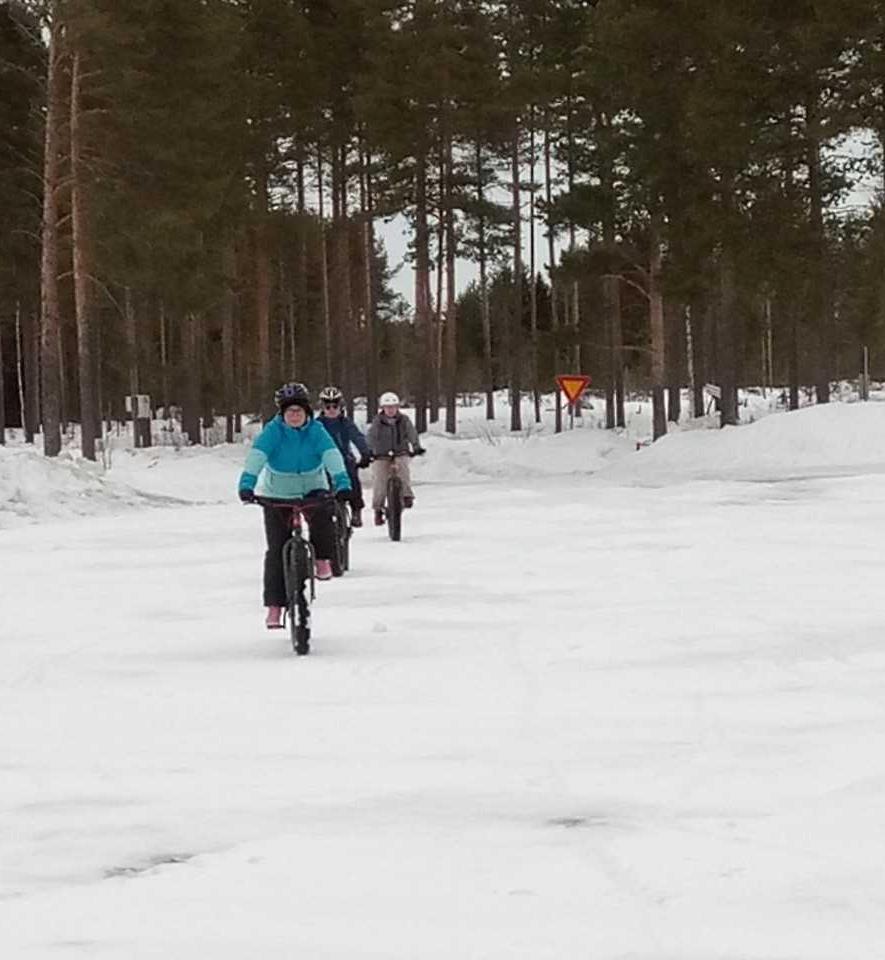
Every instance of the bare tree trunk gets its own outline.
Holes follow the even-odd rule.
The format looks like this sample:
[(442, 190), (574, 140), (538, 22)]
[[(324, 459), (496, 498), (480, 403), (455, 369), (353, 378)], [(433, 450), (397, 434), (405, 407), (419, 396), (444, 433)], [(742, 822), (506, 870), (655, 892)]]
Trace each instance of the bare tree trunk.
[(681, 389), (683, 381), (682, 359), (683, 355), (683, 323), (684, 305), (672, 300), (665, 305), (665, 320), (667, 344), (666, 351), (667, 391), (667, 420), (678, 425), (681, 417)]
[(3, 344), (3, 327), (0, 323), (0, 445), (5, 445), (6, 441), (6, 437), (7, 415), (5, 399), (6, 395), (4, 371), (5, 367)]
[(533, 104), (530, 110), (530, 155), (529, 159), (530, 175), (529, 242), (530, 319), (531, 341), (531, 373), (535, 423), (541, 423), (541, 400), (539, 378), (538, 308), (537, 303), (535, 233), (535, 180), (536, 146), (535, 111)]
[[(130, 287), (126, 287), (124, 291), (124, 310), (126, 330), (128, 372), (128, 384), (130, 397), (134, 397), (139, 391), (139, 348), (138, 339), (137, 316)], [(135, 412), (133, 409), (133, 420)]]
[(689, 361), (691, 374), (690, 379), (692, 395), (692, 417), (699, 417), (704, 415), (704, 396), (703, 391), (705, 380), (704, 347), (704, 310), (700, 298), (696, 296), (686, 312), (686, 350)]
[(272, 283), (271, 268), (265, 219), (266, 208), (258, 212), (259, 219), (254, 228), (255, 312), (257, 327), (258, 377), (256, 401), (263, 412), (268, 408), (271, 388), (270, 304)]
[(235, 436), (235, 417), (237, 405), (235, 396), (234, 321), (235, 307), (236, 257), (232, 243), (228, 241), (223, 252), (223, 265), (224, 287), (222, 305), (222, 378), (225, 415), (225, 435), (227, 443), (233, 443)]
[(436, 423), (439, 419), (439, 409), (443, 377), (443, 318), (444, 284), (446, 260), (445, 248), (446, 234), (446, 220), (444, 208), (444, 198), (445, 164), (444, 147), (441, 142), (440, 147), (439, 182), (439, 204), (437, 210), (438, 223), (436, 232), (437, 250), (436, 277), (436, 298), (431, 316), (433, 325), (433, 341), (432, 380), (429, 422)]
[(791, 303), (788, 308), (789, 320), (789, 340), (788, 363), (789, 391), (789, 404), (790, 410), (798, 410), (800, 406), (799, 355), (799, 335), (796, 305)]
[(718, 314), (718, 330), (717, 343), (719, 382), (721, 390), (720, 407), (722, 426), (733, 425), (738, 423), (735, 319), (736, 297), (733, 255), (729, 246), (725, 244), (721, 253), (720, 268), (720, 308)]
[(664, 398), (665, 354), (665, 332), (663, 299), (661, 285), (662, 251), (660, 232), (660, 216), (656, 211), (652, 216), (649, 264), (649, 298), (651, 345), (651, 361), (653, 416), (653, 440), (657, 440), (667, 432), (667, 422)]
[(168, 338), (168, 326), (165, 305), (165, 301), (161, 298), (158, 303), (158, 321), (160, 350), (161, 384), (161, 403), (167, 418), (169, 405), (169, 361)]
[(317, 148), (318, 186), (318, 205), (320, 237), (320, 249), (322, 285), (323, 321), (324, 345), (324, 376), (326, 383), (331, 383), (333, 379), (333, 353), (332, 322), (329, 277), (328, 239), (325, 219), (324, 196), (324, 166), (321, 147)]
[(202, 406), (202, 335), (200, 318), (195, 312), (187, 313), (182, 327), (183, 355), (190, 359), (184, 377), (183, 388), (182, 429), (188, 436), (188, 442), (192, 445), (200, 444), (202, 440), (201, 422), (200, 417)]
[(22, 327), (24, 386), (24, 405), (25, 437), (27, 443), (34, 443), (41, 422), (40, 407), (40, 322), (36, 313), (29, 310), (25, 314)]
[(368, 421), (376, 409), (379, 394), (376, 322), (374, 296), (374, 252), (373, 199), (370, 154), (361, 152), (362, 178), (363, 189), (361, 202), (363, 218), (362, 241), (364, 273), (365, 344), (366, 364), (366, 408)]
[(519, 126), (515, 124), (512, 136), (511, 154), (513, 236), (514, 249), (513, 256), (513, 298), (508, 349), (508, 356), (510, 367), (510, 384), (511, 406), (510, 429), (514, 431), (522, 430), (521, 409), (522, 322), (522, 273), (523, 269), (522, 252), (522, 229), (520, 183)]
[(453, 179), (453, 150), (451, 136), (447, 135), (445, 146), (445, 221), (446, 311), (445, 344), (446, 414), (445, 428), (448, 433), (455, 434), (457, 429), (456, 401), (457, 397), (457, 328), (455, 279), (456, 261), (456, 248)]
[(15, 313), (16, 372), (18, 397), (21, 422), (27, 442), (32, 442), (32, 437), (28, 438), (28, 428), (25, 397), (25, 384), (21, 313), (21, 304), (17, 300)]
[[(548, 116), (544, 132), (545, 197), (548, 214), (546, 229), (548, 248), (548, 265), (551, 293), (551, 322), (553, 338), (553, 357), (554, 373), (558, 373), (560, 365), (560, 353), (558, 343), (559, 330), (558, 289), (556, 274), (555, 240), (552, 213), (552, 174), (550, 128), (550, 121)], [(557, 385), (555, 392), (555, 433), (561, 433), (563, 428), (562, 417), (562, 393)]]
[(81, 434), (82, 455), (89, 460), (96, 460), (96, 439), (98, 432), (98, 420), (94, 377), (92, 311), (88, 274), (90, 259), (89, 252), (92, 246), (87, 211), (85, 180), (82, 155), (82, 65), (80, 52), (76, 51), (73, 57), (71, 80), (70, 126), (72, 246), (74, 293), (77, 335)]
[(420, 433), (427, 430), (428, 387), (431, 379), (432, 356), (434, 348), (429, 285), (430, 262), (427, 199), (427, 168), (426, 153), (419, 148), (416, 173), (416, 196), (415, 277), (416, 287), (415, 304), (419, 360), (416, 365), (417, 382), (416, 399), (416, 427)]
[(809, 311), (815, 335), (815, 380), (817, 403), (826, 403), (830, 402), (830, 372), (832, 361), (832, 353), (828, 282), (826, 266), (826, 242), (823, 215), (822, 175), (821, 166), (821, 135), (817, 104), (809, 100), (806, 111), (808, 145), (807, 150), (811, 228), (814, 250), (811, 278), (811, 302)]
[(347, 147), (338, 143), (333, 149), (332, 175), (333, 181), (333, 265), (330, 289), (333, 307), (332, 312), (333, 346), (332, 362), (333, 379), (338, 383), (348, 403), (353, 393), (350, 369), (350, 349), (352, 338), (352, 318), (350, 228), (347, 204)]
[(481, 140), (476, 140), (476, 168), (479, 215), (478, 228), (478, 251), (480, 282), (480, 298), (483, 338), (483, 375), (486, 400), (486, 420), (495, 420), (494, 384), (492, 360), (492, 329), (488, 287), (486, 237), (486, 223), (484, 211), (485, 195), (482, 147)]
[(57, 3), (51, 2), (49, 10), (50, 16), (47, 85), (47, 101), (44, 142), (41, 280), (41, 409), (45, 456), (55, 457), (61, 452), (60, 365), (59, 337), (60, 333), (58, 223), (58, 194), (61, 176), (59, 130), (64, 108), (64, 72), (61, 66), (63, 29)]

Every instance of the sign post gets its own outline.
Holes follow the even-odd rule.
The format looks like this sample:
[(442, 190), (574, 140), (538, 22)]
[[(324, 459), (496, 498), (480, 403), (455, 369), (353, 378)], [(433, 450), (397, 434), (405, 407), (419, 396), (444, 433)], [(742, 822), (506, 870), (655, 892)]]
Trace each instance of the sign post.
[(592, 380), (589, 376), (581, 374), (562, 374), (555, 377), (556, 381), (559, 387), (568, 400), (569, 406), (570, 429), (574, 429), (574, 420), (575, 410), (581, 396)]

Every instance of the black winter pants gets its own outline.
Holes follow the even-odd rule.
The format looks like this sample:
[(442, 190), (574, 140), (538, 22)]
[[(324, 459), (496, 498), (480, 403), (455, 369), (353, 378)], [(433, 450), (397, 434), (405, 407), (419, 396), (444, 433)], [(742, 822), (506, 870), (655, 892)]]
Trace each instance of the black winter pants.
[[(264, 506), (264, 522), (267, 545), (264, 563), (264, 585), (263, 598), (265, 606), (286, 606), (286, 595), (282, 559), (282, 548), (291, 533), (290, 515), (286, 509)], [(320, 506), (308, 508), (306, 514), (310, 532), (310, 539), (318, 559), (332, 559), (334, 551), (333, 503), (329, 500)], [(313, 498), (310, 493), (305, 500)]]

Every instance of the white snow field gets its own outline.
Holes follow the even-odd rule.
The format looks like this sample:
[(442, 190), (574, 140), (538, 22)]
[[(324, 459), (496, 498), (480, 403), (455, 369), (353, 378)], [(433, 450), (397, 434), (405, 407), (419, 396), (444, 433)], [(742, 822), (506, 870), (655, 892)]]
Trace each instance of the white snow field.
[(729, 431), (686, 431), (636, 453), (632, 439), (585, 428), (566, 436), (429, 438), (429, 455), (416, 465), (418, 502), (397, 545), (372, 526), (357, 532), (350, 575), (318, 587), (312, 656), (295, 658), (284, 635), (263, 630), (258, 581), (263, 544), (260, 511), (238, 505), (233, 492), (245, 449), (117, 451), (108, 474), (72, 461), (49, 464), (18, 446), (0, 453), (0, 954), (12, 960), (59, 958), (267, 960), (876, 960), (885, 955), (885, 404), (845, 404), (780, 415)]

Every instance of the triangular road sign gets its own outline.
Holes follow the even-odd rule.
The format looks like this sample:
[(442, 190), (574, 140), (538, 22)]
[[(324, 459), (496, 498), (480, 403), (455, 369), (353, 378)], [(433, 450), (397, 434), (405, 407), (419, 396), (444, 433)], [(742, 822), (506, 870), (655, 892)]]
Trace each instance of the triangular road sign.
[(580, 374), (556, 375), (556, 381), (559, 387), (565, 395), (570, 405), (575, 406), (580, 397), (591, 381), (589, 376)]

